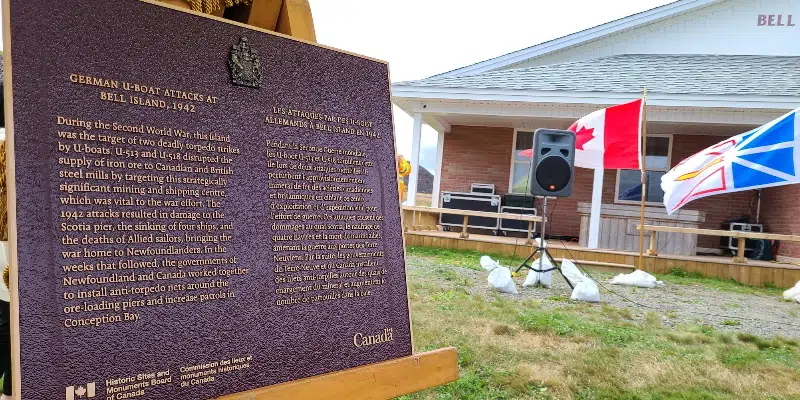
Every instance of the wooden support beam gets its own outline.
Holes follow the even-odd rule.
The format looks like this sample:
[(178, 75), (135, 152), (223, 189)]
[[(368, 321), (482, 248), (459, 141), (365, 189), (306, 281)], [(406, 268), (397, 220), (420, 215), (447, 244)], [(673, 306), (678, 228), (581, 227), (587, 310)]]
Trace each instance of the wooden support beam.
[(621, 273), (629, 273), (635, 271), (636, 269), (635, 265), (616, 263), (602, 262), (598, 261), (584, 260), (574, 260), (575, 264), (579, 265), (587, 269), (600, 272)]
[(191, 8), (189, 4), (186, 0), (159, 0), (161, 1), (168, 4), (178, 7), (187, 9), (191, 9)]
[(647, 252), (648, 255), (652, 256), (656, 256), (658, 255), (657, 242), (657, 232), (655, 231), (651, 231), (650, 234), (649, 248)]
[(440, 214), (459, 215), (466, 215), (474, 217), (499, 218), (510, 220), (542, 222), (543, 218), (540, 216), (506, 213), (502, 213), (486, 212), (465, 210), (438, 208), (414, 206), (403, 206), (402, 209), (409, 211), (418, 211), (424, 213)]
[(465, 239), (469, 237), (468, 230), (468, 223), (469, 215), (463, 215), (463, 219), (462, 232), (461, 231), (460, 237)]
[[(672, 232), (679, 233), (704, 235), (715, 236), (722, 236), (738, 238), (762, 239), (800, 242), (800, 236), (792, 235), (776, 234), (752, 232), (721, 230), (676, 227), (670, 226), (665, 226), (645, 225), (644, 227), (646, 231)], [(641, 225), (637, 224), (637, 230), (641, 229)]]
[[(160, 1), (180, 8), (191, 9), (190, 3), (186, 0), (158, 0)], [(225, 5), (223, 0), (216, 0), (220, 2), (220, 7), (215, 11), (211, 15), (218, 17), (222, 17), (224, 13), (225, 9)]]
[(283, 33), (298, 38), (313, 42), (316, 42), (316, 38), (310, 5), (308, 0), (283, 0), (283, 1), (276, 28), (276, 32)]
[(420, 354), (342, 371), (331, 373), (221, 397), (216, 400), (295, 400), (304, 399), (327, 400), (366, 400), (389, 399), (458, 380), (457, 352), (455, 348), (445, 348)]
[(733, 260), (736, 263), (746, 263), (745, 250), (746, 239), (738, 239), (738, 246), (737, 253)]
[(283, 3), (283, 0), (254, 0), (249, 4), (242, 4), (231, 8), (227, 16), (236, 21), (275, 32)]
[(533, 244), (532, 234), (533, 230), (533, 226), (534, 222), (532, 221), (528, 221), (528, 226), (527, 239), (526, 244), (531, 245)]

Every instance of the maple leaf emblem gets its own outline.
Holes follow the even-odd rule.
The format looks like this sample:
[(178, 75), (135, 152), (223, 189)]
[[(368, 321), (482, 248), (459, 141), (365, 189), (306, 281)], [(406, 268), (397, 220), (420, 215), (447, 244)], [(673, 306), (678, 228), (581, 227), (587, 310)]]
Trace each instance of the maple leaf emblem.
[(587, 128), (583, 126), (578, 127), (577, 122), (569, 127), (569, 130), (576, 133), (576, 149), (582, 151), (584, 150), (583, 146), (590, 141), (594, 139), (593, 132), (595, 128)]
[(79, 387), (75, 389), (75, 394), (79, 397), (83, 397), (86, 393), (87, 391), (85, 387), (81, 386), (79, 386)]

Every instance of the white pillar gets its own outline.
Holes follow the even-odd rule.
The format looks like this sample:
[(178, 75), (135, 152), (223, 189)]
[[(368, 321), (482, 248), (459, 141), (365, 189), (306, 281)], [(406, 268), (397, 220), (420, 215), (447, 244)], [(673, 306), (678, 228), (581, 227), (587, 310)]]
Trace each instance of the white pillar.
[(406, 203), (410, 206), (415, 206), (418, 183), (420, 151), (421, 143), (422, 119), (422, 113), (414, 113), (413, 118), (413, 125), (412, 140), (411, 144), (412, 148), (411, 159), (410, 161), (412, 169), (411, 173), (409, 177), (407, 199)]
[(602, 201), (602, 197), (604, 174), (604, 168), (594, 168), (594, 177), (589, 225), (588, 247), (593, 249), (598, 248), (600, 225), (600, 218)]
[(437, 134), (437, 142), (436, 161), (434, 173), (435, 174), (433, 183), (432, 202), (431, 207), (437, 208), (440, 207), (441, 180), (442, 174), (443, 154), (444, 132), (440, 131)]

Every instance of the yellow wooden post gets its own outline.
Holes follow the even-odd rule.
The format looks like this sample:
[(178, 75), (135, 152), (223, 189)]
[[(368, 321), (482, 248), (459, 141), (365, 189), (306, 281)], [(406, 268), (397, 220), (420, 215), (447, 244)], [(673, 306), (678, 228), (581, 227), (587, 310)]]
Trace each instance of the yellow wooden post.
[(283, 0), (283, 3), (277, 24), (276, 31), (282, 33), (298, 38), (313, 42), (316, 42), (316, 39), (310, 5), (308, 0)]
[(533, 226), (533, 221), (527, 221), (529, 222), (528, 226), (527, 239), (526, 244), (532, 244), (533, 242), (532, 236)]
[[(311, 42), (317, 42), (309, 0), (253, 0), (250, 4), (242, 4), (232, 8), (229, 17), (233, 20), (264, 29), (281, 33)], [(187, 9), (191, 8), (188, 0), (159, 0), (168, 4)], [(221, 18), (225, 11), (223, 0), (218, 0), (222, 2), (221, 7), (212, 14)]]
[(281, 9), (283, 4), (283, 0), (253, 0), (251, 4), (247, 5), (242, 5), (232, 8), (231, 17), (234, 20), (264, 29), (272, 31), (276, 31), (278, 21)]
[[(159, 0), (171, 5), (176, 6), (182, 8), (191, 9), (191, 6), (188, 0)], [(218, 0), (220, 4), (218, 8), (210, 14), (218, 17), (222, 17), (224, 13), (225, 9), (225, 4), (223, 0)]]
[(656, 256), (658, 255), (657, 242), (657, 232), (655, 231), (651, 231), (650, 234), (650, 241), (649, 246), (648, 255), (652, 256)]
[(745, 252), (745, 245), (746, 241), (744, 238), (740, 237), (738, 239), (738, 246), (737, 253), (733, 260), (736, 263), (746, 263)]
[(469, 235), (467, 231), (468, 227), (468, 220), (469, 216), (464, 214), (463, 218), (462, 233), (461, 231), (460, 237), (465, 239), (469, 237)]
[(457, 353), (456, 348), (445, 348), (428, 352), (337, 372), (331, 373), (221, 397), (216, 400), (296, 400), (307, 399), (330, 400), (363, 400), (388, 399), (458, 380)]

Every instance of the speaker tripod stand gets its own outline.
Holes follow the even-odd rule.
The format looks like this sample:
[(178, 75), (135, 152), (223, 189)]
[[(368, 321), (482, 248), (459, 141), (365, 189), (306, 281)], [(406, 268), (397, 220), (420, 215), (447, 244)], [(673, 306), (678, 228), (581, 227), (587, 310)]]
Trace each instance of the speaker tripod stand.
[[(539, 240), (539, 244), (535, 250), (524, 260), (516, 270), (515, 275), (522, 269), (527, 267), (530, 271), (542, 273), (557, 270), (571, 288), (574, 289), (574, 287), (561, 270), (560, 264), (557, 264), (555, 260), (547, 249), (545, 237), (547, 217), (547, 198), (545, 195), (543, 202), (541, 231)], [(553, 267), (544, 269), (543, 258), (547, 257)], [(529, 264), (536, 254), (540, 254), (538, 261), (538, 268), (534, 268), (534, 262)]]

